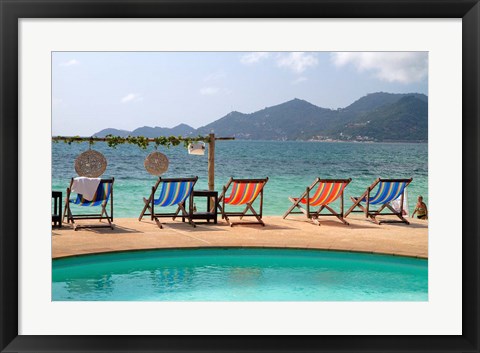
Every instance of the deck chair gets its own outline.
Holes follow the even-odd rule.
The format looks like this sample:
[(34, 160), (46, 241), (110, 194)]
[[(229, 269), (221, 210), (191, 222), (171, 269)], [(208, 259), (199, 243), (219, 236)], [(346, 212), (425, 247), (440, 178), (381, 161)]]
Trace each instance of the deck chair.
[[(155, 185), (152, 187), (152, 191), (148, 199), (143, 198), (145, 205), (138, 219), (140, 222), (143, 216), (150, 216), (151, 220), (155, 220), (159, 228), (164, 228), (158, 218), (163, 217), (171, 217), (174, 221), (181, 211), (182, 213), (182, 220), (187, 219), (189, 223), (194, 227), (196, 226), (192, 220), (191, 215), (185, 210), (185, 202), (189, 197), (198, 178), (199, 177), (189, 178), (163, 178), (159, 177)], [(168, 206), (177, 206), (176, 212), (172, 213), (155, 213), (155, 207), (166, 207)], [(161, 184), (160, 194), (156, 200), (154, 196), (156, 191)]]
[[(64, 222), (67, 217), (67, 223), (71, 222), (76, 230), (81, 227), (95, 228), (108, 227), (114, 230), (113, 221), (113, 190), (114, 178), (108, 179), (101, 179), (94, 196), (91, 201), (84, 199), (83, 194), (77, 194), (77, 198), (70, 199), (74, 178), (72, 178), (69, 187), (67, 188), (63, 220)], [(87, 207), (101, 206), (101, 210), (100, 214), (87, 214), (73, 215), (70, 204)], [(86, 219), (97, 219), (101, 222), (103, 220), (107, 220), (108, 224), (96, 225), (79, 225), (75, 223), (75, 220), (83, 220)], [(107, 212), (107, 204), (110, 203), (110, 216)]]
[[(360, 197), (351, 197), (353, 204), (347, 211), (345, 214), (345, 218), (352, 212), (363, 212), (367, 218), (369, 218), (377, 224), (386, 223), (401, 223), (410, 224), (403, 216), (403, 201), (406, 187), (408, 186), (413, 179), (383, 179), (379, 178), (374, 181)], [(388, 220), (378, 221), (376, 216), (395, 215), (401, 220)], [(398, 198), (400, 197), (400, 210), (395, 210), (390, 204), (390, 202)], [(389, 209), (392, 213), (381, 213), (385, 209)], [(379, 207), (377, 210), (373, 210), (370, 206), (375, 205)], [(376, 192), (373, 197), (371, 195), (372, 191), (377, 188)], [(358, 207), (361, 210), (353, 210)], [(361, 204), (365, 202), (365, 206)]]
[[(307, 187), (305, 192), (298, 198), (289, 197), (289, 200), (293, 203), (292, 205), (283, 216), (284, 220), (289, 214), (304, 214), (315, 224), (320, 225), (319, 218), (321, 216), (335, 216), (342, 222), (347, 225), (349, 224), (344, 218), (344, 189), (351, 181), (351, 179), (324, 179), (316, 178), (314, 182), (308, 187)], [(339, 213), (333, 210), (329, 205), (340, 198), (341, 204)], [(320, 214), (324, 209), (328, 210), (330, 213)], [(320, 207), (315, 211), (310, 209), (313, 207)], [(312, 190), (318, 185), (315, 191)], [(300, 211), (293, 211), (297, 208)], [(305, 204), (305, 208), (301, 206)]]
[[(262, 220), (263, 204), (263, 189), (268, 180), (268, 177), (264, 179), (239, 179), (231, 178), (224, 187), (221, 195), (218, 201), (218, 207), (222, 215), (222, 219), (225, 219), (230, 226), (237, 224), (260, 224), (266, 226)], [(241, 220), (244, 217), (251, 216), (255, 217), (257, 221), (247, 222), (230, 222), (229, 216), (239, 216)], [(226, 205), (238, 206), (239, 205), (246, 205), (243, 212), (228, 212), (224, 209)], [(252, 205), (260, 194), (260, 198), (259, 213), (256, 212)], [(226, 193), (231, 185), (232, 187), (230, 196), (226, 197)], [(250, 210), (250, 214), (246, 213)]]

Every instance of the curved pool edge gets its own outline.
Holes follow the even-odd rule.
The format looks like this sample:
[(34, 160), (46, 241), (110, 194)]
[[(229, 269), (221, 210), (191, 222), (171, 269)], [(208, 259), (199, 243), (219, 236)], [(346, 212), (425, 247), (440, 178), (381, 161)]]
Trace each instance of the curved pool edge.
[(428, 257), (416, 256), (399, 254), (384, 252), (379, 252), (363, 250), (350, 250), (330, 248), (310, 247), (277, 246), (228, 246), (216, 245), (214, 246), (202, 246), (180, 247), (165, 247), (147, 248), (125, 249), (92, 252), (53, 257), (52, 260), (74, 258), (86, 256), (110, 254), (123, 253), (150, 251), (171, 250), (190, 250), (213, 249), (279, 249), (302, 250), (325, 251), (333, 252), (354, 253), (378, 255), (390, 256), (407, 258), (428, 260)]

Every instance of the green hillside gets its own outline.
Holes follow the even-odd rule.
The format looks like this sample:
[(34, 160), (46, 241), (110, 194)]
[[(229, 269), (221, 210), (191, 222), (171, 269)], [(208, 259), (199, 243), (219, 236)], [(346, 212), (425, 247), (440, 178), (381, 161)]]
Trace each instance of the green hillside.
[(334, 110), (318, 107), (304, 100), (296, 99), (248, 114), (234, 111), (215, 121), (197, 129), (191, 127), (185, 124), (181, 124), (173, 128), (149, 127), (142, 127), (130, 132), (122, 130), (106, 129), (94, 134), (98, 136), (105, 136), (109, 131), (112, 135), (153, 137), (160, 136), (181, 135), (185, 136), (209, 134), (212, 130), (219, 136), (231, 136), (238, 139), (259, 140), (314, 140), (327, 141), (331, 140), (354, 141), (428, 141), (428, 97), (422, 94), (415, 93), (409, 94), (396, 94), (379, 92), (366, 95), (344, 108)]

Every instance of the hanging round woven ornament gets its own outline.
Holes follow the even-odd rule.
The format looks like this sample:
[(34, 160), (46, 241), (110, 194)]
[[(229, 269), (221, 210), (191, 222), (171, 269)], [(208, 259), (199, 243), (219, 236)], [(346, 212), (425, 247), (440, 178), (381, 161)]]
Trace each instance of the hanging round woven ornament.
[(92, 178), (96, 178), (100, 176), (105, 172), (107, 165), (107, 161), (103, 154), (97, 151), (89, 149), (89, 150), (82, 153), (75, 159), (75, 169), (76, 173), (80, 176), (88, 177)]
[(164, 173), (168, 170), (169, 162), (167, 156), (159, 152), (155, 151), (155, 152), (150, 153), (146, 158), (144, 162), (144, 166), (148, 173), (158, 176)]

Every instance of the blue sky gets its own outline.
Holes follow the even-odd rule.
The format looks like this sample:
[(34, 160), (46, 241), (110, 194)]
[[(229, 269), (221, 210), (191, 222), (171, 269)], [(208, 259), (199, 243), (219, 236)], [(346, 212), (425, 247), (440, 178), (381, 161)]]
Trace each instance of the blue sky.
[(335, 109), (345, 107), (366, 94), (375, 92), (408, 93), (414, 92), (428, 94), (428, 53), (423, 52), (192, 52), (53, 52), (52, 57), (52, 131), (54, 135), (74, 135), (89, 136), (102, 129), (110, 127), (128, 130), (143, 126), (173, 127), (183, 122), (197, 128), (220, 118), (234, 110), (249, 113), (296, 98), (303, 99), (321, 107)]

